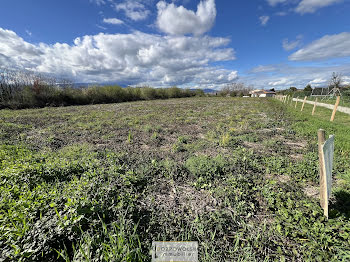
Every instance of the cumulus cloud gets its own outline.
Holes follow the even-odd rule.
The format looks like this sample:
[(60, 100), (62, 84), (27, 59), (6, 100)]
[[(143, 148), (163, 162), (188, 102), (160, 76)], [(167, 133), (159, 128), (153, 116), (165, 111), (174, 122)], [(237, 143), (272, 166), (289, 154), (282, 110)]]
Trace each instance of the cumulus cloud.
[[(238, 72), (236, 71), (231, 72), (228, 76), (228, 81), (233, 81), (238, 79)], [(226, 78), (224, 77), (226, 76), (222, 75), (224, 79)]]
[(43, 53), (42, 49), (38, 46), (29, 43), (25, 41), (14, 32), (9, 30), (7, 30), (0, 28), (0, 52), (2, 64), (7, 65), (11, 65), (14, 63), (19, 65), (24, 68), (29, 68), (36, 65), (40, 61), (40, 57)]
[(313, 42), (307, 46), (301, 49), (289, 56), (289, 60), (296, 61), (310, 61), (323, 60), (331, 58), (346, 57), (350, 56), (350, 32), (344, 32), (339, 34), (333, 35), (327, 35)]
[(104, 18), (103, 21), (104, 23), (116, 25), (124, 24), (125, 23), (121, 20), (116, 18)]
[(298, 47), (301, 43), (303, 37), (304, 36), (300, 35), (298, 36), (297, 36), (296, 40), (292, 41), (287, 40), (289, 39), (284, 39), (282, 43), (283, 48), (287, 51), (290, 51)]
[(118, 11), (123, 10), (126, 16), (135, 21), (139, 21), (144, 20), (149, 16), (150, 12), (142, 2), (131, 0), (127, 0), (121, 3), (115, 4), (115, 9)]
[(214, 24), (216, 16), (216, 6), (214, 0), (203, 0), (198, 4), (196, 12), (189, 10), (182, 6), (177, 6), (173, 3), (168, 4), (164, 1), (160, 1), (157, 5), (158, 11), (157, 24), (159, 29), (164, 32), (173, 35), (184, 35), (188, 34), (201, 35), (207, 32), (211, 29)]
[(324, 7), (332, 5), (338, 3), (342, 2), (344, 0), (302, 0), (298, 5), (295, 10), (298, 13), (302, 14), (309, 13), (313, 13), (319, 9)]
[(262, 26), (268, 25), (267, 24), (270, 19), (270, 17), (268, 16), (260, 16), (259, 19), (261, 23)]
[(230, 40), (224, 38), (204, 36), (199, 37), (177, 36), (165, 36), (135, 32), (128, 34), (107, 34), (89, 35), (74, 39), (74, 44), (60, 43), (50, 45), (42, 43), (34, 45), (26, 42), (14, 32), (0, 28), (0, 63), (13, 67), (23, 68), (37, 72), (52, 74), (62, 77), (68, 77), (80, 82), (113, 82), (130, 85), (147, 84), (155, 86), (164, 86), (194, 84), (199, 84), (204, 86), (224, 84), (238, 77), (236, 72), (212, 66), (211, 63), (235, 59), (234, 50), (226, 47)]

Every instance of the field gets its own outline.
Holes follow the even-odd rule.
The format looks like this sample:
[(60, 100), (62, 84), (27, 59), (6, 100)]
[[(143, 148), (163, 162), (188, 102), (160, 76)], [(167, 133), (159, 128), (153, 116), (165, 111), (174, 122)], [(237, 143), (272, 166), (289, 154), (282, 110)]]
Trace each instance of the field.
[[(153, 241), (198, 241), (200, 261), (350, 261), (350, 116), (338, 112), (334, 123), (329, 122), (330, 110), (319, 108), (315, 116), (310, 115), (311, 105), (306, 105), (303, 113), (274, 99), (258, 99), (206, 97), (52, 108), (0, 111), (0, 261), (150, 261), (149, 252)], [(320, 127), (326, 129), (327, 134), (336, 134), (336, 151), (333, 187), (329, 220), (324, 219), (318, 198), (318, 174), (317, 131)]]

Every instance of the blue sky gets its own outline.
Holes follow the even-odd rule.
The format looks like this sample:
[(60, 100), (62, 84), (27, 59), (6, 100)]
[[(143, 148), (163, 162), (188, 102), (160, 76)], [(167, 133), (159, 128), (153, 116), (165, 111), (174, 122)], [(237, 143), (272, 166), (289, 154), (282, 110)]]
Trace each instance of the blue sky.
[(37, 0), (33, 1), (19, 0), (2, 0), (0, 22), (0, 67), (21, 69), (68, 78), (78, 82), (114, 83), (122, 85), (149, 85), (157, 87), (177, 86), (219, 89), (229, 83), (236, 81), (240, 81), (258, 88), (287, 88), (291, 86), (302, 88), (309, 83), (313, 86), (326, 85), (333, 71), (342, 73), (344, 83), (350, 83), (350, 7), (350, 0), (238, 0), (232, 1), (216, 0), (175, 0), (171, 1), (147, 0)]

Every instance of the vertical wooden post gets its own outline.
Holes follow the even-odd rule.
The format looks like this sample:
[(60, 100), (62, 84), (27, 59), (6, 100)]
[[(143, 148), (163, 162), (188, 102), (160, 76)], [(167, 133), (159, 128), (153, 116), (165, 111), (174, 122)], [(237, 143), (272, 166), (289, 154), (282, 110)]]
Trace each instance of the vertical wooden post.
[(303, 111), (307, 98), (307, 96), (305, 96), (301, 109), (301, 111)]
[(315, 100), (313, 109), (312, 114), (313, 116), (315, 113), (316, 107), (318, 99), (317, 97)]
[(333, 111), (331, 118), (331, 120), (329, 121), (333, 122), (335, 117), (336, 112), (340, 102), (340, 96), (337, 96), (337, 98)]
[(325, 142), (325, 130), (321, 129), (318, 132), (318, 147), (319, 161), (320, 181), (320, 204), (324, 211), (325, 216), (328, 218), (328, 200), (326, 183), (327, 183), (326, 179), (325, 162), (324, 164), (323, 148), (322, 148)]
[(295, 106), (295, 108), (297, 108), (297, 104), (298, 102), (299, 96), (297, 96)]

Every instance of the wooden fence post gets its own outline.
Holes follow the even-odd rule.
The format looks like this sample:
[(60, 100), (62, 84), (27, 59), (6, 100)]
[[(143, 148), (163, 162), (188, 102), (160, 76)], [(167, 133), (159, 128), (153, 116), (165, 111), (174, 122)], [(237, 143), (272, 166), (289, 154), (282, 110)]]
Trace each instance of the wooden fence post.
[[(323, 149), (322, 148), (325, 142), (325, 130), (321, 129), (318, 132), (318, 147), (319, 161), (320, 181), (320, 204), (321, 206), (324, 210), (326, 212), (325, 207), (326, 209), (326, 203), (327, 205), (327, 210), (328, 208), (328, 202), (327, 204), (326, 201), (327, 197), (326, 186), (326, 176), (324, 168), (325, 164), (324, 163)], [(328, 209), (327, 211), (327, 217), (328, 215)]]
[(340, 96), (337, 96), (337, 98), (333, 111), (331, 118), (330, 122), (331, 121), (332, 122), (334, 121), (336, 112), (340, 102)]
[(296, 101), (295, 108), (297, 108), (297, 104), (298, 102), (299, 96), (297, 96)]
[(307, 98), (307, 96), (305, 96), (301, 109), (301, 111), (303, 111)]
[(316, 107), (318, 99), (317, 97), (315, 100), (313, 109), (312, 114), (313, 116), (315, 113)]

